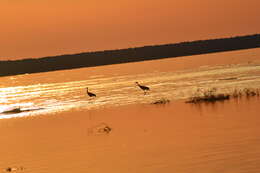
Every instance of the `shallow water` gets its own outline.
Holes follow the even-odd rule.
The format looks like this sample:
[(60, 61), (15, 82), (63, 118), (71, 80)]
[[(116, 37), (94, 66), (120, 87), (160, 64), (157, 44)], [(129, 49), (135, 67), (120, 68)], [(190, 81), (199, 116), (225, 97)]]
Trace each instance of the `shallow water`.
[[(173, 172), (184, 173), (228, 173), (232, 172), (239, 173), (256, 173), (260, 171), (260, 159), (259, 110), (259, 98), (250, 98), (252, 99), (233, 100), (207, 105), (198, 106), (179, 102), (173, 102), (164, 106), (148, 105), (137, 105), (103, 109), (82, 110), (63, 112), (50, 116), (34, 116), (22, 118), (3, 119), (0, 121), (1, 141), (0, 151), (1, 155), (0, 168), (2, 172), (8, 167), (20, 169), (16, 172), (36, 173), (54, 173), (61, 172), (66, 173), (75, 172), (82, 173), (87, 172), (98, 173), (102, 172), (113, 173), (141, 173), (146, 172), (153, 173), (162, 172), (169, 173)], [(113, 130), (109, 133), (101, 133), (96, 129), (106, 123)]]
[[(128, 67), (124, 64), (120, 65), (113, 65), (101, 67), (87, 68), (33, 74), (29, 74), (7, 77), (1, 77), (0, 82), (0, 118), (7, 118), (37, 115), (66, 111), (73, 109), (91, 109), (114, 106), (143, 103), (150, 103), (162, 98), (173, 100), (186, 99), (193, 95), (199, 87), (205, 89), (215, 87), (220, 92), (229, 92), (235, 89), (252, 88), (256, 88), (260, 86), (260, 61), (249, 61), (245, 63), (214, 65), (203, 65), (191, 68), (183, 68), (179, 70), (174, 69), (175, 59), (167, 59), (165, 60), (158, 60), (146, 62), (130, 63)], [(252, 57), (260, 56), (260, 51), (257, 49), (241, 52), (203, 55), (211, 62), (210, 58), (220, 58), (215, 56), (217, 55), (231, 59), (234, 57), (243, 55), (245, 59)], [(143, 91), (138, 88), (135, 84), (136, 80), (143, 84), (149, 86), (151, 90), (148, 94), (144, 95)], [(89, 87), (90, 91), (96, 94), (98, 98), (89, 98), (86, 94), (86, 87)], [(130, 68), (130, 73), (126, 73), (120, 74), (120, 70), (125, 68)], [(14, 109), (20, 109), (21, 111), (7, 114), (2, 112), (13, 110)], [(148, 70), (145, 70), (133, 73), (135, 66)], [(161, 67), (161, 64), (167, 65), (167, 68)], [(102, 70), (107, 72), (101, 73)], [(188, 62), (188, 57), (185, 61)], [(157, 65), (152, 68), (149, 67)]]
[[(183, 99), (187, 99), (199, 88), (208, 88), (215, 87), (221, 92), (228, 92), (235, 88), (260, 88), (260, 49), (180, 58), (89, 68), (5, 77), (0, 80), (0, 92), (1, 112), (21, 107), (22, 112), (1, 113), (0, 128), (0, 172), (6, 172), (9, 167), (17, 170), (12, 172), (41, 173), (56, 173), (85, 172), (98, 173), (102, 172), (113, 173), (155, 173), (159, 172), (168, 173), (255, 173), (260, 172), (260, 138), (259, 97), (236, 99), (210, 104), (200, 104), (196, 105), (183, 103)], [(135, 84), (135, 80), (150, 87), (151, 91), (145, 95)], [(150, 103), (163, 97), (173, 101), (165, 105), (151, 105)], [(86, 96), (86, 87), (97, 94), (97, 98), (91, 99)], [(105, 125), (111, 127), (112, 131), (108, 133), (101, 133), (98, 129)]]

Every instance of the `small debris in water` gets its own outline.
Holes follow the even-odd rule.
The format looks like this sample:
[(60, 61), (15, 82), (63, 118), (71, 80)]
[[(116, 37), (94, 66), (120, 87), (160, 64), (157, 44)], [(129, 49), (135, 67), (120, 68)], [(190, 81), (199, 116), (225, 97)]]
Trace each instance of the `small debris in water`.
[(6, 168), (7, 173), (8, 172), (10, 172), (14, 169), (10, 167)]
[(239, 79), (235, 77), (231, 77), (229, 78), (222, 78), (218, 80), (235, 80)]
[(112, 129), (108, 126), (104, 126), (106, 127), (99, 129), (99, 132), (104, 133), (110, 133)]
[(8, 167), (4, 170), (7, 172), (19, 171), (23, 171), (24, 169), (24, 167), (20, 166), (22, 167)]
[(89, 128), (88, 132), (92, 134), (98, 134), (96, 135), (101, 134), (109, 134), (112, 130), (112, 128), (108, 125), (105, 123), (101, 123), (91, 128)]
[(6, 114), (13, 113), (21, 113), (22, 111), (20, 107), (18, 108), (16, 108), (2, 112), (2, 113)]

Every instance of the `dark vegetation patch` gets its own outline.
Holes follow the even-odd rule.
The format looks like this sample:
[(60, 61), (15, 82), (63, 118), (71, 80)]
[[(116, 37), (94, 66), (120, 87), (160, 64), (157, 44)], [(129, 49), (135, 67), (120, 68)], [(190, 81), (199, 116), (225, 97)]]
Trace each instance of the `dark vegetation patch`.
[(209, 102), (213, 102), (226, 100), (230, 99), (230, 95), (229, 94), (217, 93), (217, 89), (216, 88), (213, 88), (205, 90), (198, 89), (196, 93), (185, 102), (188, 103), (194, 103)]
[(170, 100), (165, 98), (161, 98), (161, 99), (155, 101), (150, 104), (158, 105), (162, 105), (165, 104), (170, 103)]
[(258, 98), (260, 95), (260, 89), (258, 88), (245, 88), (243, 89), (235, 89), (232, 93), (232, 97), (235, 98), (239, 98), (243, 97), (243, 96), (248, 98), (249, 97), (257, 96)]
[(194, 104), (206, 102), (207, 103), (213, 103), (219, 101), (229, 100), (231, 98), (238, 98), (247, 97), (247, 98), (256, 96), (259, 97), (260, 95), (260, 89), (258, 88), (253, 88), (235, 89), (228, 93), (223, 93), (217, 92), (217, 88), (211, 88), (211, 89), (204, 90), (206, 89), (199, 89), (193, 94), (195, 95), (191, 97), (185, 102), (188, 103), (194, 103)]

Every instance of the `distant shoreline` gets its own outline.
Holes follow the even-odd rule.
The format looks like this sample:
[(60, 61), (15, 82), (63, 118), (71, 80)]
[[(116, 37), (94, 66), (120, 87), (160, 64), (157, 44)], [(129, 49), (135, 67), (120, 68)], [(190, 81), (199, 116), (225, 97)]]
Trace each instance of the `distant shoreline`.
[(76, 54), (55, 56), (45, 57), (41, 58), (4, 61), (0, 61), (0, 76), (18, 75), (20, 74), (31, 73), (46, 72), (50, 71), (70, 69), (115, 64), (134, 62), (167, 58), (195, 55), (228, 51), (257, 48), (260, 47), (260, 34), (256, 34), (254, 35), (240, 36), (228, 38), (224, 38), (207, 40), (201, 40), (189, 42), (184, 42), (172, 44), (157, 45), (115, 50), (109, 50)]

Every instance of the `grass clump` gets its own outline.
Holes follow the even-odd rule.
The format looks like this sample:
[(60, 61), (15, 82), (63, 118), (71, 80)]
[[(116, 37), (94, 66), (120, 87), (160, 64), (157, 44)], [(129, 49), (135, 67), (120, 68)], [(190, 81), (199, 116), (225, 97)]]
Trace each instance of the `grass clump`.
[(241, 98), (243, 95), (243, 91), (238, 89), (236, 89), (232, 92), (231, 96), (234, 98)]
[(218, 93), (217, 94), (217, 89), (215, 88), (210, 88), (212, 89), (204, 90), (198, 89), (196, 93), (195, 93), (193, 97), (189, 98), (187, 102), (186, 100), (186, 103), (193, 103), (197, 104), (195, 103), (209, 102), (213, 103), (213, 102), (226, 100), (230, 99), (230, 94)]
[(157, 100), (151, 103), (157, 105), (166, 104), (170, 102), (170, 100), (168, 99), (162, 98), (158, 100)]
[(243, 91), (245, 96), (247, 97), (256, 96), (260, 96), (260, 92), (258, 88), (254, 89), (255, 88), (245, 88)]
[(231, 98), (240, 98), (245, 97), (247, 98), (255, 96), (259, 97), (260, 95), (260, 89), (258, 88), (253, 88), (235, 89), (228, 93), (217, 93), (217, 89), (216, 88), (212, 88), (207, 90), (202, 89), (198, 89), (194, 95), (195, 96), (190, 97), (186, 103), (200, 103), (204, 102), (213, 103), (217, 101), (222, 101), (227, 100)]
[(239, 98), (244, 97), (244, 96), (248, 98), (251, 97), (255, 96), (259, 97), (260, 95), (260, 89), (258, 88), (245, 88), (243, 89), (235, 89), (231, 94), (232, 97), (235, 98)]

